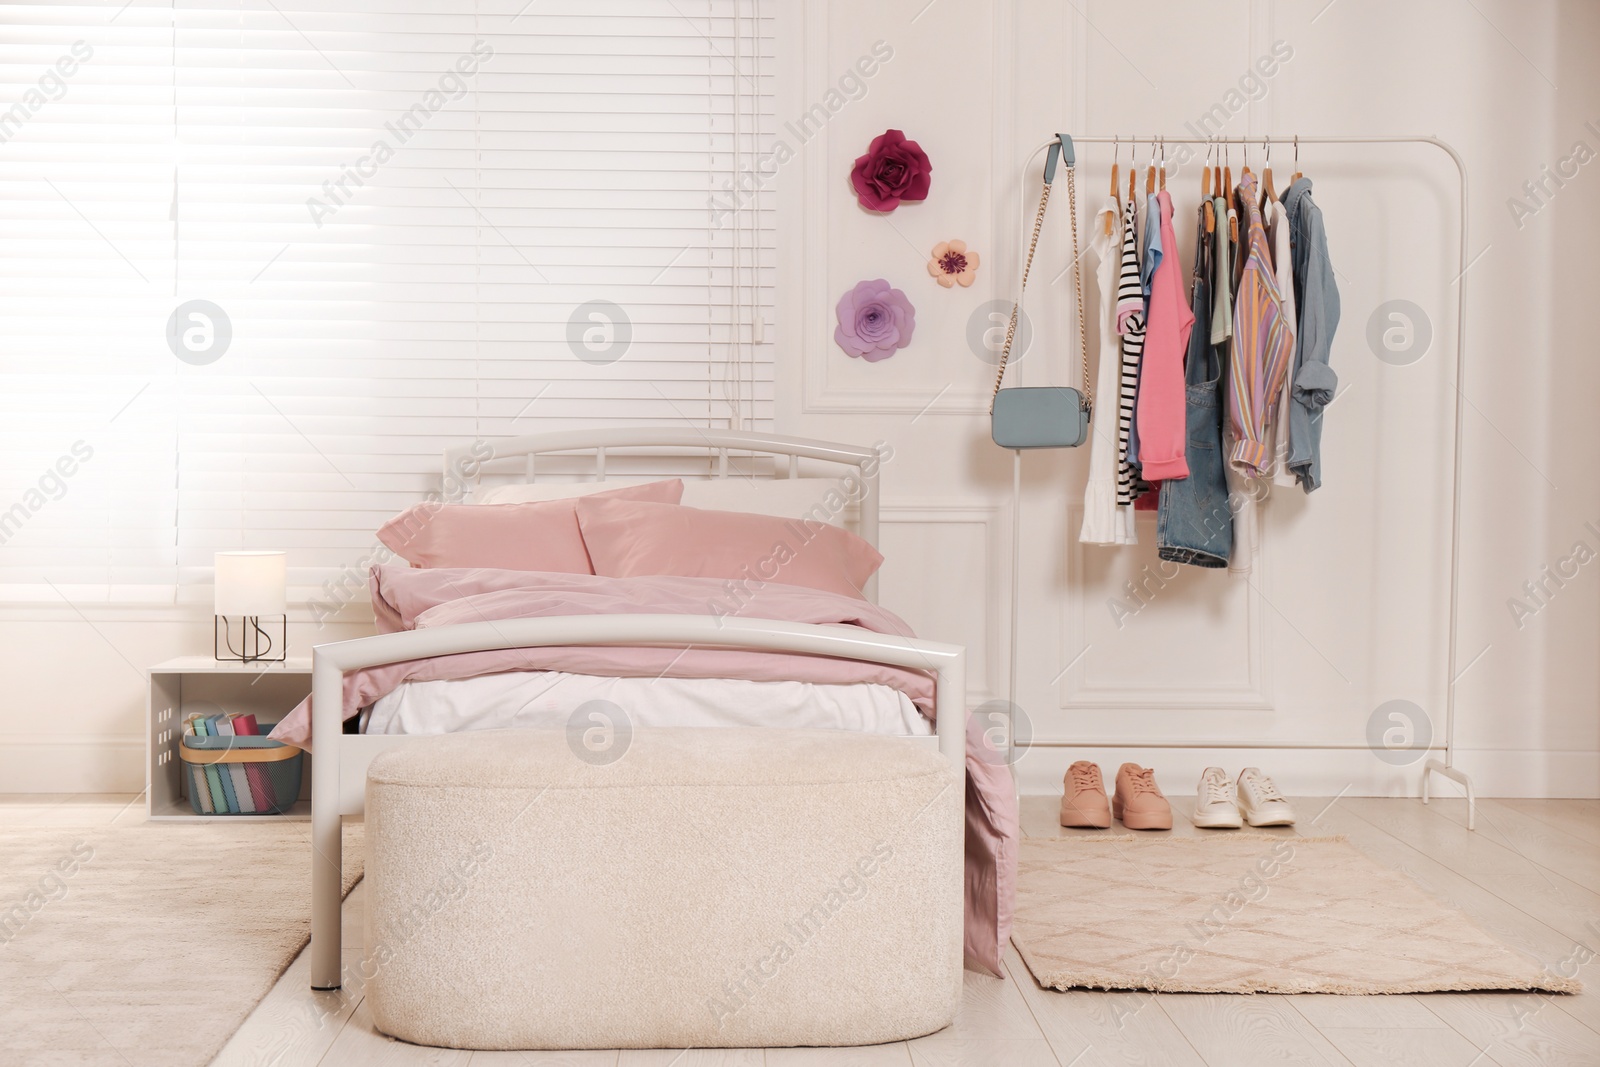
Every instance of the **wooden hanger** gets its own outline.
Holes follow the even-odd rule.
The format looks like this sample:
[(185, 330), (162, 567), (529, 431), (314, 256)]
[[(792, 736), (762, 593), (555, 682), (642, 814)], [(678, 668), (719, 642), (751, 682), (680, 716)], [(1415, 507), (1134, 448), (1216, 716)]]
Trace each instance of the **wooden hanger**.
[(1227, 141), (1223, 141), (1222, 145), (1224, 166), (1223, 171), (1223, 186), (1217, 193), (1226, 197), (1231, 197), (1233, 190), (1233, 180), (1231, 168), (1231, 149)]
[(1295, 171), (1291, 178), (1291, 185), (1300, 180), (1305, 176), (1299, 171), (1298, 152), (1298, 135), (1294, 135), (1294, 161)]
[[(1227, 142), (1224, 142), (1225, 162), (1225, 175), (1227, 195), (1231, 204), (1236, 191), (1233, 184), (1231, 169), (1231, 152), (1227, 146)], [(1230, 242), (1236, 245), (1238, 241), (1238, 221), (1236, 211), (1230, 211), (1228, 219), (1229, 226)]]
[[(1120, 216), (1119, 183), (1119, 175), (1118, 162), (1120, 146), (1119, 138), (1114, 137), (1114, 147), (1113, 162), (1110, 174), (1110, 195), (1117, 204), (1118, 210), (1116, 215)], [(1104, 230), (1107, 237), (1112, 235), (1115, 221), (1112, 216), (1107, 215), (1104, 224)]]
[(1270, 162), (1270, 153), (1271, 145), (1270, 138), (1264, 138), (1265, 159), (1262, 174), (1262, 186), (1261, 209), (1264, 211), (1270, 202), (1277, 199), (1273, 183), (1273, 177)]
[(1202, 173), (1202, 210), (1206, 232), (1210, 234), (1215, 232), (1215, 216), (1212, 192), (1212, 153), (1214, 145), (1208, 138), (1207, 147), (1208, 151)]
[(1166, 170), (1165, 149), (1164, 136), (1160, 141), (1160, 155), (1159, 188), (1165, 192), (1166, 184)]
[(1146, 178), (1146, 191), (1147, 195), (1153, 195), (1156, 190), (1156, 173), (1155, 164), (1156, 140), (1152, 138), (1151, 147), (1151, 153), (1147, 169)]
[(1134, 203), (1136, 196), (1136, 182), (1138, 169), (1136, 159), (1136, 140), (1130, 144), (1130, 166), (1128, 174), (1128, 182), (1127, 203)]

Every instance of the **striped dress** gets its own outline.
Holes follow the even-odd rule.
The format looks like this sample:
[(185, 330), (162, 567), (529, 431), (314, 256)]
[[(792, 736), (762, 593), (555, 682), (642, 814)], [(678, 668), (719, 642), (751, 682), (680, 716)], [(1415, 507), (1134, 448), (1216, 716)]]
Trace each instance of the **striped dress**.
[(1270, 467), (1271, 449), (1268, 424), (1294, 351), (1293, 325), (1284, 312), (1269, 245), (1258, 203), (1254, 176), (1246, 172), (1235, 194), (1246, 216), (1248, 239), (1233, 312), (1233, 332), (1228, 395), (1228, 413), (1234, 441), (1228, 460), (1235, 470), (1242, 474), (1260, 475)]
[(1133, 197), (1129, 197), (1123, 208), (1120, 273), (1118, 279), (1116, 323), (1121, 339), (1121, 370), (1119, 390), (1117, 501), (1119, 505), (1128, 506), (1150, 489), (1128, 460), (1129, 441), (1133, 425), (1140, 362), (1144, 345), (1145, 322), (1144, 299), (1137, 242), (1136, 209)]

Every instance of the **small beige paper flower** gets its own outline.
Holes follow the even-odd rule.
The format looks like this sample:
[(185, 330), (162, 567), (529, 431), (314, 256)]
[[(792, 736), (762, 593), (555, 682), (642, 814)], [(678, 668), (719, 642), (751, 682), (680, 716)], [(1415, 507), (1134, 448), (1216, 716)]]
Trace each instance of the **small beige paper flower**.
[(964, 241), (952, 240), (935, 245), (927, 265), (928, 271), (941, 286), (948, 288), (957, 283), (967, 288), (973, 283), (979, 263), (977, 252), (969, 251)]

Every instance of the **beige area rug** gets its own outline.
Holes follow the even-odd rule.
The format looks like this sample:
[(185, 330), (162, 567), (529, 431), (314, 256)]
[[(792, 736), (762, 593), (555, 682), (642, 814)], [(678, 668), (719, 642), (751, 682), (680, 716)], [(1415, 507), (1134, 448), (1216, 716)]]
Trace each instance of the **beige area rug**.
[(1531, 990), (1579, 992), (1580, 982), (1554, 974), (1482, 931), (1461, 912), (1434, 899), (1405, 877), (1370, 860), (1343, 838), (1280, 837), (1234, 833), (1195, 838), (1072, 837), (1021, 841), (1013, 939), (1038, 983), (1053, 988), (1133, 989), (1178, 992), (1371, 994), (1463, 990)]
[[(160, 824), (0, 829), (0, 1061), (8, 1067), (105, 1064), (114, 1067), (186, 1067), (208, 1063), (308, 941), (310, 908), (309, 823)], [(362, 825), (345, 827), (345, 891), (361, 875)]]

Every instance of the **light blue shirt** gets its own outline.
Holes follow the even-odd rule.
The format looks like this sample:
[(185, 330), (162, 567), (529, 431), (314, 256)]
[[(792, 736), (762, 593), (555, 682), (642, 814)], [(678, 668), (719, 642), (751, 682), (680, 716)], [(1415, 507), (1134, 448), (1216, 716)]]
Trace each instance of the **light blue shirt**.
[(1160, 214), (1155, 194), (1148, 194), (1146, 200), (1145, 211), (1146, 219), (1144, 249), (1140, 273), (1142, 290), (1145, 300), (1145, 310), (1148, 315), (1152, 279), (1161, 261), (1163, 254), (1161, 239)]
[(1320, 450), (1324, 410), (1335, 395), (1338, 377), (1329, 365), (1331, 343), (1340, 319), (1340, 298), (1330, 260), (1321, 212), (1311, 199), (1312, 183), (1307, 177), (1293, 182), (1283, 197), (1290, 229), (1297, 320), (1289, 424), (1288, 468), (1296, 474), (1306, 494), (1322, 485)]

